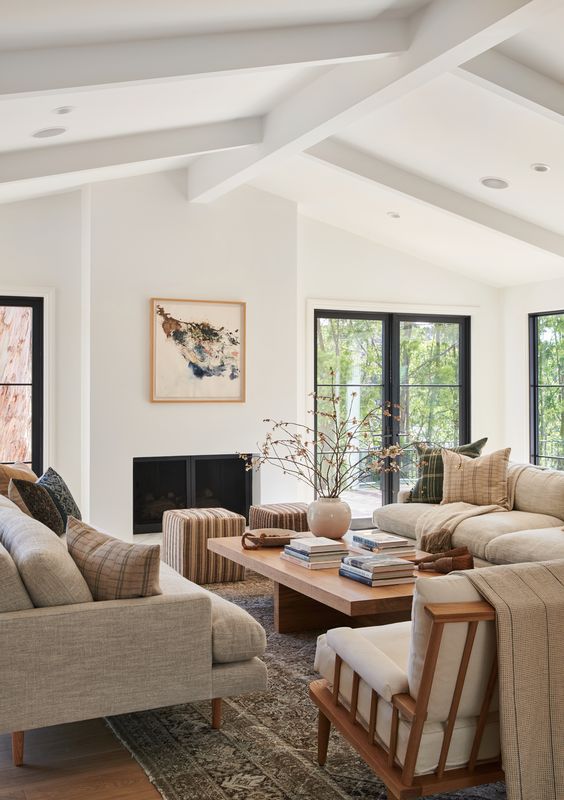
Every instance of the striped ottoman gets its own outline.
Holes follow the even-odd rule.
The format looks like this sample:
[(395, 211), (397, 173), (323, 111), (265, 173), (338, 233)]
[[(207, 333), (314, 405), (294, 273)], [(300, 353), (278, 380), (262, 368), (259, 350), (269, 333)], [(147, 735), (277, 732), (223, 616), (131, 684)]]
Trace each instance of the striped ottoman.
[(245, 568), (208, 550), (206, 541), (210, 538), (241, 536), (245, 531), (246, 521), (243, 516), (222, 508), (197, 509), (166, 510), (163, 515), (163, 560), (183, 576), (198, 584), (238, 581), (245, 579)]
[(309, 530), (307, 519), (307, 503), (281, 503), (279, 504), (274, 504), (251, 506), (250, 511), (250, 521), (249, 528), (252, 530), (262, 528), (278, 528), (300, 532), (305, 532)]

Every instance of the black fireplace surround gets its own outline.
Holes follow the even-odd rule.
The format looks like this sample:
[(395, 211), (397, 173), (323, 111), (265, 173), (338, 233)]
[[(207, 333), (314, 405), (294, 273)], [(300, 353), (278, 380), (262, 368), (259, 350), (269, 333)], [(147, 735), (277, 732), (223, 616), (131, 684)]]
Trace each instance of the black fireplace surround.
[(133, 533), (161, 532), (162, 528), (162, 517), (165, 510), (184, 508), (208, 508), (221, 507), (245, 516), (247, 520), (252, 499), (252, 472), (246, 469), (246, 461), (235, 454), (203, 455), (148, 457), (133, 458)]

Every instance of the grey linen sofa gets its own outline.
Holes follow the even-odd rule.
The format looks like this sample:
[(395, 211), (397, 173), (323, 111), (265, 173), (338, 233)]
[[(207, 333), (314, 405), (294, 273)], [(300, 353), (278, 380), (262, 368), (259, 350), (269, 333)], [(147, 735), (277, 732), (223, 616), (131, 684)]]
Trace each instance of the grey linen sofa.
[(11, 501), (0, 495), (0, 733), (12, 733), (14, 764), (23, 763), (23, 731), (57, 724), (208, 699), (212, 700), (212, 727), (219, 727), (221, 716), (221, 698), (266, 689), (266, 666), (260, 659), (267, 642), (263, 628), (241, 608), (188, 581), (161, 562), (160, 581), (162, 594), (154, 597), (112, 601), (93, 601), (87, 585), (68, 552), (64, 541), (39, 522), (22, 513)]
[[(516, 480), (513, 510), (482, 515), (467, 519), (456, 528), (452, 538), (453, 547), (466, 546), (474, 557), (476, 566), (540, 561), (564, 558), (564, 472), (540, 468), (527, 464)], [(415, 539), (416, 524), (420, 516), (434, 506), (426, 503), (409, 503), (409, 490), (402, 490), (398, 498), (399, 502), (376, 509), (373, 514), (373, 522), (381, 530)]]

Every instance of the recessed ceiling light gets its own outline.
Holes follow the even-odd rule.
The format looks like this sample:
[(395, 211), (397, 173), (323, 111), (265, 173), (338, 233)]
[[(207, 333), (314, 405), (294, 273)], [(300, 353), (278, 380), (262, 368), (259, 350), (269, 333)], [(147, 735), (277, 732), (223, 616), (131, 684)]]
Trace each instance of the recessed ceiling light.
[(551, 169), (550, 165), (543, 163), (535, 163), (531, 164), (531, 169), (536, 172), (541, 173), (545, 173), (547, 172)]
[(400, 218), (400, 214), (396, 211), (389, 211), (385, 213), (387, 213), (387, 216), (393, 219), (398, 219)]
[(60, 135), (66, 132), (68, 130), (63, 127), (52, 127), (50, 128), (44, 128), (37, 131), (32, 134), (32, 137), (37, 138), (48, 138)]
[(63, 106), (55, 108), (52, 113), (59, 115), (63, 115), (71, 113), (74, 109), (74, 107), (69, 105), (65, 106)]
[(488, 188), (495, 189), (504, 189), (509, 186), (508, 182), (500, 178), (496, 177), (485, 177), (480, 180), (481, 184)]

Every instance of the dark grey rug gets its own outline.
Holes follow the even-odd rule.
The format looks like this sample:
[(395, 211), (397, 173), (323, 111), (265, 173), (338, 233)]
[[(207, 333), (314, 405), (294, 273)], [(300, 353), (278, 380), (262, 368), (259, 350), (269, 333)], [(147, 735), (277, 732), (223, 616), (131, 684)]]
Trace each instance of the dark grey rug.
[[(272, 591), (270, 582), (260, 576), (252, 576), (244, 582), (212, 586), (213, 590), (244, 608), (262, 623), (268, 633), (268, 648), (265, 658), (269, 672), (269, 691), (225, 700), (222, 731), (210, 730), (211, 703), (205, 702), (118, 716), (108, 720), (109, 725), (143, 768), (152, 782), (166, 800), (318, 800), (386, 799), (386, 792), (382, 783), (337, 733), (332, 734), (326, 768), (320, 768), (316, 762), (316, 711), (307, 694), (308, 683), (316, 677), (312, 669), (317, 634), (311, 633), (289, 635), (275, 634), (272, 625)], [(504, 784), (495, 784), (439, 796), (444, 800), (506, 800)]]

